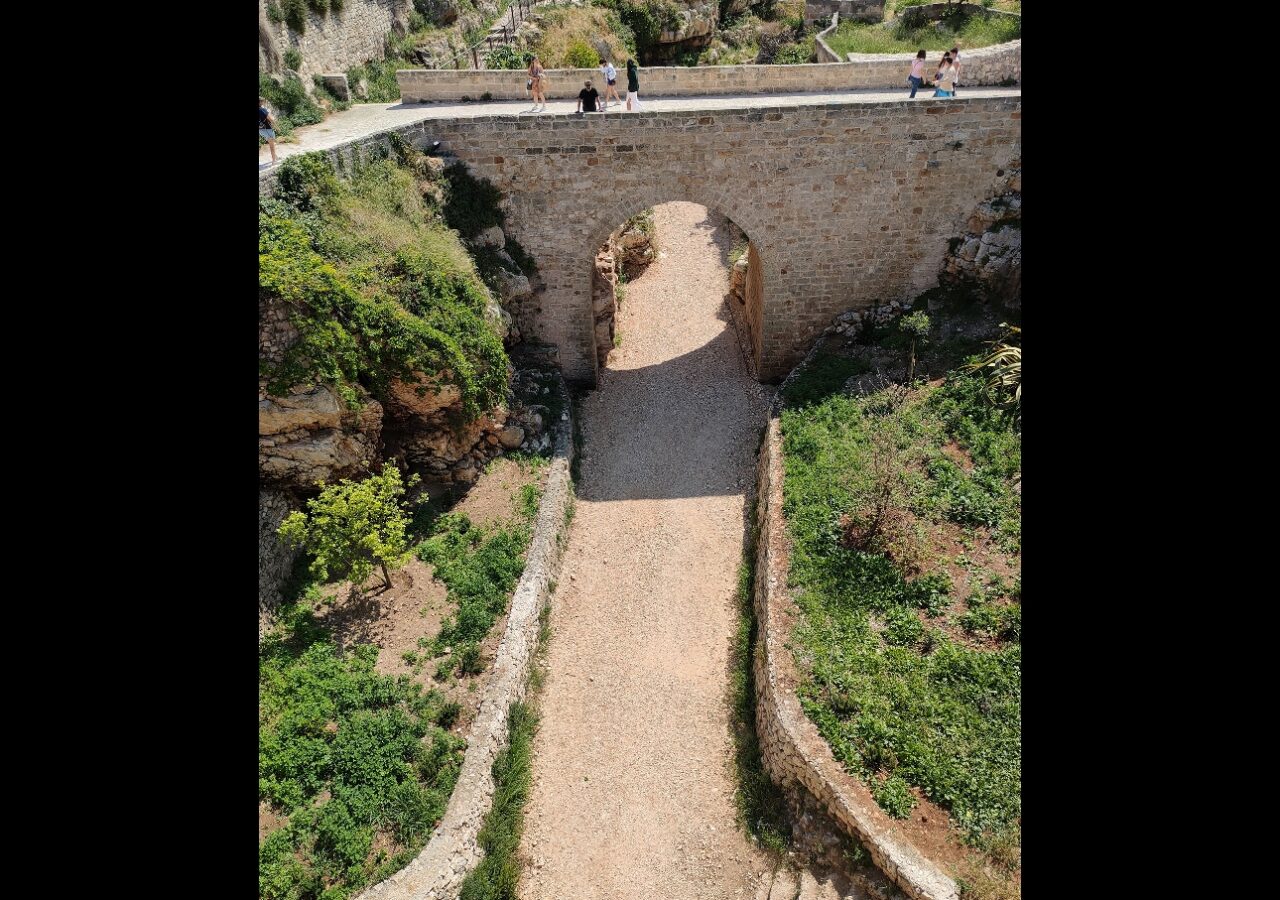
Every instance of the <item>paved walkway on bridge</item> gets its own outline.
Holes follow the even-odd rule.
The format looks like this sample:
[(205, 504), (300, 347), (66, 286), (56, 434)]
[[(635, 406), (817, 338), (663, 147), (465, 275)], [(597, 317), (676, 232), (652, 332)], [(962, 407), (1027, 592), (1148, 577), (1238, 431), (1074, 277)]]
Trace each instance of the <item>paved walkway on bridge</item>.
[[(462, 103), (425, 103), (357, 104), (344, 111), (331, 114), (320, 123), (295, 130), (296, 143), (277, 143), (277, 154), (280, 160), (299, 153), (326, 149), (379, 132), (425, 120), (501, 115), (542, 117), (574, 114), (576, 100), (554, 100), (548, 102), (546, 112), (530, 114), (531, 100)], [(712, 111), (722, 109), (763, 108), (857, 102), (876, 103), (890, 101), (913, 103), (932, 98), (931, 92), (920, 92), (915, 100), (909, 100), (905, 87), (891, 90), (853, 90), (842, 92), (790, 94), (757, 94), (648, 98), (641, 97), (644, 111)], [(959, 99), (1020, 96), (1021, 88), (964, 88)], [(624, 105), (610, 108), (606, 113), (592, 114), (589, 118), (628, 115)], [(270, 153), (265, 145), (260, 149), (259, 170), (270, 167)], [(512, 76), (523, 80), (524, 73), (517, 70)]]

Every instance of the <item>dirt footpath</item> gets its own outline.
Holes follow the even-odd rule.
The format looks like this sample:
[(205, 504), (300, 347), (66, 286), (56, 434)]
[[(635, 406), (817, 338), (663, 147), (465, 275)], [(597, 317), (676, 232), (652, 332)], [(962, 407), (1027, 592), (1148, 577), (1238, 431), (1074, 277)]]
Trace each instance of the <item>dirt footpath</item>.
[(522, 850), (528, 861), (521, 892), (529, 900), (755, 897), (762, 876), (773, 877), (769, 859), (736, 824), (727, 692), (730, 639), (737, 623), (734, 593), (743, 552), (746, 505), (769, 392), (748, 378), (724, 305), (728, 282), (726, 238), (702, 206), (674, 202), (655, 209), (660, 258), (629, 286), (617, 320), (621, 339), (582, 413), (584, 444), (577, 508), (553, 605), (548, 678), (540, 702), (542, 724), (535, 743), (533, 785)]

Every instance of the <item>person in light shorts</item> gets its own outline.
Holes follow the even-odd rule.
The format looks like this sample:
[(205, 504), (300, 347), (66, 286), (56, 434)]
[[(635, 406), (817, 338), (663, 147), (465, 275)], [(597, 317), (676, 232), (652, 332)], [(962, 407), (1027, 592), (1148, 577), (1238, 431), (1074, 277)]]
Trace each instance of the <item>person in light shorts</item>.
[(600, 60), (600, 69), (605, 80), (605, 91), (603, 101), (603, 109), (607, 110), (610, 97), (620, 106), (622, 103), (622, 99), (619, 95), (616, 88), (617, 73), (616, 69), (609, 60), (602, 57)]
[(271, 156), (272, 164), (277, 163), (277, 156), (275, 144), (275, 120), (267, 105), (267, 99), (260, 97), (259, 116), (259, 136), (267, 141)]

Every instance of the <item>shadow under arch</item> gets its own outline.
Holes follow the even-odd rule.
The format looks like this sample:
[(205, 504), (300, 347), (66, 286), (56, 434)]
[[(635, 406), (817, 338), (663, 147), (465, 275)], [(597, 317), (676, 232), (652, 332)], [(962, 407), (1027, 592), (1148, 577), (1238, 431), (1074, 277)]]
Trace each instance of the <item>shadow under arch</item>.
[[(753, 386), (742, 367), (738, 341), (725, 304), (720, 304), (716, 316), (726, 326), (702, 346), (658, 363), (629, 369), (608, 369), (608, 376), (585, 398), (581, 424), (585, 432), (580, 482), (574, 487), (577, 499), (594, 502), (681, 499), (711, 496), (741, 496), (751, 493), (750, 476), (761, 430), (766, 424), (771, 390)], [(723, 383), (712, 392), (689, 390), (690, 385), (705, 384), (709, 376)], [(714, 411), (690, 416), (691, 405), (706, 404), (713, 394)], [(626, 410), (626, 415), (605, 415), (605, 409)], [(741, 457), (730, 465), (727, 455)]]
[[(744, 232), (747, 238), (751, 272), (748, 282), (745, 323), (751, 345), (752, 367), (755, 372), (762, 372), (764, 322), (770, 317), (771, 311), (765, 285), (778, 283), (776, 254), (767, 241), (759, 238), (770, 233), (758, 202), (733, 193), (727, 186), (720, 187), (707, 184), (705, 180), (680, 178), (675, 184), (667, 183), (636, 191), (630, 191), (599, 207), (587, 224), (588, 238), (583, 266), (593, 270), (597, 250), (608, 238), (611, 233), (632, 217), (650, 208), (673, 202), (686, 202), (699, 205), (730, 220)], [(591, 328), (593, 356), (596, 352), (593, 327)]]

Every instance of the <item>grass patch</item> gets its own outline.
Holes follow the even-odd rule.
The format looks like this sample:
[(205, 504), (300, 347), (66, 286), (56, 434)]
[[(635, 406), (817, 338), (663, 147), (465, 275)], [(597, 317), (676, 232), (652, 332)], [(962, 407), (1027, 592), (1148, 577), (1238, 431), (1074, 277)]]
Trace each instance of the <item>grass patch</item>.
[(312, 897), (340, 900), (402, 866), (423, 847), (444, 812), (460, 769), (465, 742), (446, 732), (457, 712), (434, 691), (425, 692), (406, 676), (395, 679), (374, 672), (378, 649), (361, 645), (344, 654), (313, 614), (320, 595), (313, 584), (302, 599), (282, 608), (278, 626), (262, 643), (259, 667), (259, 798), (288, 819), (259, 845), (259, 888), (261, 900)]
[(981, 380), (954, 371), (941, 386), (910, 391), (898, 387), (859, 397), (823, 393), (840, 375), (823, 376), (821, 367), (783, 413), (786, 518), (793, 545), (790, 580), (800, 611), (797, 658), (805, 677), (798, 691), (802, 704), (845, 767), (868, 782), (875, 798), (891, 815), (906, 816), (914, 802), (908, 787), (918, 786), (928, 798), (946, 809), (966, 840), (979, 849), (1020, 845), (1021, 737), (1020, 574), (1012, 589), (995, 577), (963, 614), (951, 613), (953, 581), (941, 553), (943, 535), (961, 533), (966, 541), (983, 544), (1007, 571), (1020, 571), (1020, 494), (1012, 489), (1020, 479), (1020, 439), (1008, 414), (990, 404)]
[(866, 362), (860, 359), (819, 352), (808, 363), (800, 373), (786, 385), (783, 396), (786, 403), (792, 406), (804, 406), (819, 402), (841, 390), (848, 379), (869, 371), (870, 367)]
[(531, 784), (531, 756), (532, 742), (537, 726), (537, 715), (527, 704), (515, 703), (509, 708), (509, 743), (494, 762), (492, 770), (495, 783), (493, 804), (477, 837), (486, 857), (463, 883), (459, 894), (460, 900), (516, 900), (521, 868), (517, 854), (523, 828), (524, 810)]
[(912, 27), (901, 19), (875, 24), (842, 21), (834, 33), (823, 39), (843, 59), (847, 53), (913, 53), (920, 49), (932, 51), (946, 51), (960, 42), (962, 66), (965, 51), (1019, 39), (1021, 35), (1020, 19), (1001, 17), (986, 18), (975, 15), (956, 18), (939, 29), (931, 24), (921, 27)]
[(756, 728), (756, 687), (753, 661), (757, 636), (757, 625), (753, 604), (754, 570), (749, 550), (740, 566), (737, 596), (739, 607), (739, 617), (731, 648), (730, 704), (735, 751), (734, 762), (738, 785), (735, 800), (740, 821), (764, 846), (781, 854), (790, 846), (791, 825), (784, 796), (765, 771)]
[[(474, 525), (464, 513), (448, 513), (435, 519), (431, 536), (421, 543), (416, 551), (419, 558), (433, 566), (435, 577), (447, 585), (449, 602), (456, 606), (456, 612), (443, 622), (439, 634), (423, 646), (430, 658), (442, 658), (436, 669), (437, 677), (444, 678), (453, 673), (461, 675), (475, 674), (484, 669), (479, 646), (504, 610), (524, 566), (524, 557), (531, 539), (542, 492), (536, 481), (521, 488), (515, 521), (482, 527)], [(521, 466), (535, 477), (547, 465), (544, 457), (526, 457)]]

